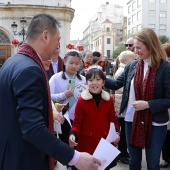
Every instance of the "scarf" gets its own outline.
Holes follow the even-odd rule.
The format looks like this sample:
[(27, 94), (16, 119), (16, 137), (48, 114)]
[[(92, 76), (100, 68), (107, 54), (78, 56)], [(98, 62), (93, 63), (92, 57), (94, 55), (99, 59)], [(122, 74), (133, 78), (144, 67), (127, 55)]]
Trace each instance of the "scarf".
[[(141, 100), (148, 101), (153, 99), (154, 95), (155, 79), (157, 68), (156, 66), (150, 67), (152, 66), (149, 66), (144, 79), (143, 80), (144, 72), (144, 64), (143, 60), (139, 60), (136, 67), (135, 72), (134, 78), (134, 82), (135, 96), (136, 100)], [(150, 145), (150, 141), (152, 122), (152, 116), (149, 108), (144, 110), (136, 111), (135, 110), (131, 133), (130, 144), (137, 147), (143, 147), (148, 146)]]
[[(25, 43), (21, 45), (18, 49), (17, 53), (26, 55), (34, 60), (41, 68), (43, 72), (46, 82), (47, 91), (48, 99), (48, 128), (50, 131), (50, 132), (54, 133), (53, 123), (52, 110), (51, 101), (51, 97), (49, 85), (48, 78), (42, 62), (40, 58), (37, 54), (35, 50), (29, 45)], [(49, 157), (48, 166), (48, 170), (54, 170), (54, 159), (51, 157)]]

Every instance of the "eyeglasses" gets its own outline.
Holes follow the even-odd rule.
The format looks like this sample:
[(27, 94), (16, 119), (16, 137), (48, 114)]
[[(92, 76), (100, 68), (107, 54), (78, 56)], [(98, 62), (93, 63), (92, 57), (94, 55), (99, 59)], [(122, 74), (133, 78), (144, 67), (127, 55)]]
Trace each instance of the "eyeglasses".
[(132, 44), (125, 44), (125, 47), (129, 47), (127, 46), (131, 47), (134, 45)]

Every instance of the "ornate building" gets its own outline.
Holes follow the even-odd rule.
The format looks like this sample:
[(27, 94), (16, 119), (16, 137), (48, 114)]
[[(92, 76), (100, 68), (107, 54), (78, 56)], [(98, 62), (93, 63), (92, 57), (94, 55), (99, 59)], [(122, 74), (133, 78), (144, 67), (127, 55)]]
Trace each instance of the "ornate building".
[[(9, 57), (16, 52), (17, 48), (12, 44), (12, 40), (17, 39), (19, 42), (24, 40), (25, 39), (25, 35), (27, 28), (28, 25), (33, 16), (39, 13), (48, 13), (52, 15), (58, 19), (60, 21), (61, 25), (60, 31), (61, 37), (61, 42), (60, 40), (61, 48), (61, 56), (63, 57), (66, 52), (66, 46), (70, 41), (70, 25), (74, 16), (74, 9), (71, 8), (71, 0), (28, 0), (0, 0), (0, 65), (2, 65), (5, 60)], [(11, 25), (12, 24), (17, 24), (17, 28), (16, 35), (14, 35), (13, 29)]]

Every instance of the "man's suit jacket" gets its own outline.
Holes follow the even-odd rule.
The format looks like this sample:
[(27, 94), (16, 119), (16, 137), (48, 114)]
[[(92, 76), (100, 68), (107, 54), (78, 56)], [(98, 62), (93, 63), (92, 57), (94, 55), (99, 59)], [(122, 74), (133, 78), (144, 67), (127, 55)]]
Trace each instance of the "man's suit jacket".
[(42, 70), (38, 64), (33, 60), (27, 56), (16, 54), (8, 59), (5, 63), (1, 69), (0, 76), (0, 170), (48, 170), (48, 154), (63, 164), (67, 165), (72, 158), (74, 154), (74, 150), (67, 145), (63, 143), (58, 139), (48, 130), (47, 126), (48, 126), (47, 89), (44, 75)]

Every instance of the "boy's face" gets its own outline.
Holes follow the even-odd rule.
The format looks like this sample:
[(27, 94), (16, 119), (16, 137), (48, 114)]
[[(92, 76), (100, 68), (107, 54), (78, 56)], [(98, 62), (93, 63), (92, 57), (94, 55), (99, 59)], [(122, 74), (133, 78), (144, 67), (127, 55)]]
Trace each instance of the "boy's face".
[(103, 87), (105, 83), (103, 79), (102, 79), (97, 75), (94, 76), (94, 74), (87, 82), (88, 87), (90, 92), (96, 94), (97, 94), (101, 93), (102, 89), (102, 87)]

